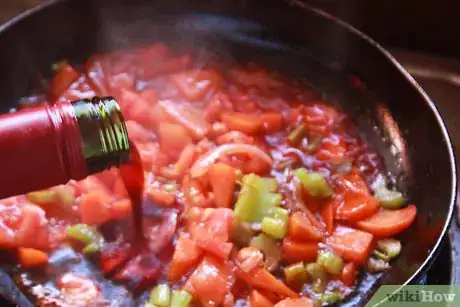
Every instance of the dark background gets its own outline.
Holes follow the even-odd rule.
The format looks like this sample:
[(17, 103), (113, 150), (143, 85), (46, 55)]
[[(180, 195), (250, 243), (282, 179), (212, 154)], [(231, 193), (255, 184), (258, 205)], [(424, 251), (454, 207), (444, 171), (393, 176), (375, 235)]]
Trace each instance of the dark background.
[[(310, 3), (340, 17), (369, 35), (384, 45), (432, 53), (445, 56), (460, 57), (460, 0), (305, 0), (305, 2)], [(23, 11), (47, 0), (0, 0), (0, 23)], [(283, 1), (281, 0), (266, 0), (270, 1)]]

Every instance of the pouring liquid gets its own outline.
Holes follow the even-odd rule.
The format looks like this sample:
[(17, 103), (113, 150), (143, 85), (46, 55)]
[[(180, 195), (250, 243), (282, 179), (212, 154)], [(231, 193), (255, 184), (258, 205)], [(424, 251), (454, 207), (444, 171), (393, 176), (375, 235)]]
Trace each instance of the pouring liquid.
[(128, 163), (121, 165), (119, 169), (124, 184), (128, 192), (128, 194), (131, 200), (133, 211), (134, 237), (136, 241), (132, 243), (141, 247), (145, 240), (143, 232), (143, 212), (142, 208), (144, 184), (144, 172), (140, 155), (136, 146), (130, 140), (130, 158)]

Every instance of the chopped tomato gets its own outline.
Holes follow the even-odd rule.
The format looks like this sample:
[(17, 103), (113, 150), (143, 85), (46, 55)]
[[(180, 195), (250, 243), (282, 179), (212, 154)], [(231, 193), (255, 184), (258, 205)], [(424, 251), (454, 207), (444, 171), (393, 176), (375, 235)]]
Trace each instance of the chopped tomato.
[(350, 287), (353, 286), (356, 280), (356, 266), (354, 263), (350, 262), (343, 267), (340, 277), (340, 279), (343, 283), (345, 285)]
[(196, 101), (204, 99), (207, 94), (213, 89), (218, 88), (220, 81), (220, 77), (215, 71), (208, 69), (199, 69), (177, 74), (172, 76), (172, 80), (173, 82), (184, 97), (191, 101)]
[(54, 77), (51, 82), (50, 87), (50, 100), (53, 101), (59, 97), (69, 88), (72, 83), (77, 80), (79, 76), (79, 72), (74, 68), (70, 65), (66, 63), (62, 63), (59, 67)]
[(193, 106), (189, 104), (185, 104), (177, 103), (167, 100), (162, 100), (157, 103), (163, 113), (173, 121), (183, 126), (189, 130), (193, 138), (197, 140), (201, 139), (207, 135), (209, 130), (209, 125), (206, 121), (204, 116), (200, 110)]
[(47, 263), (48, 261), (48, 256), (45, 252), (32, 248), (19, 248), (18, 251), (18, 255), (19, 261), (22, 267), (25, 268), (32, 268), (41, 266)]
[(140, 124), (144, 127), (150, 129), (155, 129), (157, 124), (154, 120), (154, 116), (148, 103), (142, 96), (135, 92), (130, 90), (122, 90), (120, 96), (118, 100), (121, 109), (126, 119), (135, 121)]
[(283, 118), (281, 114), (281, 113), (270, 112), (266, 112), (261, 115), (261, 118), (264, 131), (268, 133), (274, 133), (280, 131), (283, 127)]
[(338, 254), (344, 258), (345, 260), (353, 262), (358, 265), (364, 264), (368, 257), (371, 251), (373, 244), (373, 235), (370, 233), (348, 227), (346, 226), (338, 225), (335, 229), (331, 236), (327, 238), (326, 243), (329, 246)]
[(256, 290), (252, 290), (250, 296), (250, 307), (273, 307), (273, 304), (265, 297), (259, 292)]
[(158, 126), (158, 131), (160, 142), (160, 149), (164, 152), (171, 156), (173, 159), (177, 159), (184, 148), (192, 142), (191, 138), (187, 129), (183, 126), (163, 123)]
[(305, 122), (309, 131), (324, 135), (328, 134), (332, 129), (338, 118), (338, 113), (335, 109), (324, 104), (317, 103), (312, 105), (306, 106), (304, 110), (305, 118)]
[(121, 199), (114, 202), (112, 204), (109, 209), (110, 209), (110, 214), (112, 218), (117, 220), (124, 219), (130, 216), (132, 212), (132, 207), (131, 200), (127, 198), (123, 199)]
[(390, 210), (382, 209), (374, 215), (368, 218), (357, 223), (358, 228), (369, 232), (379, 237), (390, 237), (400, 233), (408, 228), (412, 224), (415, 219), (416, 215), (416, 207), (413, 205), (408, 205), (407, 207), (397, 210)]
[(226, 112), (221, 114), (221, 119), (227, 126), (231, 130), (237, 130), (249, 134), (254, 134), (258, 132), (263, 128), (263, 124), (262, 120), (260, 116), (243, 113), (235, 112)]
[(222, 262), (210, 257), (206, 257), (194, 271), (187, 282), (189, 285), (186, 289), (191, 287), (194, 291), (193, 295), (195, 299), (199, 300), (203, 306), (217, 306), (223, 303), (226, 295), (230, 290), (233, 284), (235, 279), (233, 266), (228, 262)]
[(312, 300), (305, 298), (298, 298), (294, 299), (290, 298), (288, 298), (279, 302), (274, 306), (277, 307), (314, 307), (315, 305)]
[(284, 259), (289, 262), (307, 261), (307, 262), (316, 260), (319, 248), (317, 242), (304, 242), (294, 241), (289, 238), (284, 238), (281, 247), (282, 254)]
[(298, 211), (291, 214), (289, 221), (289, 225), (288, 232), (293, 240), (305, 240), (322, 241), (324, 238), (324, 234), (322, 230), (313, 225), (307, 216), (302, 212)]
[(73, 101), (81, 99), (90, 99), (97, 95), (86, 75), (80, 75), (67, 89), (64, 93), (62, 93), (57, 100), (62, 101), (60, 100), (69, 101)]
[(79, 210), (81, 219), (83, 223), (90, 225), (98, 225), (102, 224), (106, 222), (111, 218), (110, 214), (109, 205), (112, 200), (109, 196), (105, 194), (100, 191), (93, 191), (88, 193), (81, 196), (79, 203)]
[(242, 248), (238, 253), (236, 259), (236, 263), (239, 268), (244, 272), (248, 272), (252, 270), (257, 267), (259, 267), (263, 265), (263, 257), (264, 257), (261, 251), (254, 247), (249, 246), (249, 247)]
[(130, 244), (124, 243), (118, 244), (120, 243), (108, 243), (103, 245), (99, 262), (100, 267), (103, 274), (107, 274), (113, 271), (121, 265), (125, 263), (131, 255), (132, 249)]
[(178, 280), (195, 266), (197, 265), (200, 259), (202, 252), (200, 248), (196, 245), (194, 241), (184, 234), (181, 234), (177, 241), (168, 275), (168, 280), (173, 282)]
[(236, 184), (236, 170), (232, 167), (222, 163), (217, 163), (212, 165), (211, 165), (208, 172), (209, 178), (217, 207), (231, 208), (231, 205)]

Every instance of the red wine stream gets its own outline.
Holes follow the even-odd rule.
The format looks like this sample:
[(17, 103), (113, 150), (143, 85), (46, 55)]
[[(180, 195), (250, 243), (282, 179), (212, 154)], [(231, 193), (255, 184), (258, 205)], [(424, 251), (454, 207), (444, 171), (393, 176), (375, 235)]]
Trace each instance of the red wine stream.
[(136, 243), (142, 243), (145, 238), (143, 234), (143, 222), (142, 205), (144, 185), (144, 172), (140, 155), (135, 145), (130, 141), (130, 158), (129, 162), (120, 166), (120, 173), (125, 186), (127, 190), (132, 203), (133, 213), (133, 221), (135, 232)]

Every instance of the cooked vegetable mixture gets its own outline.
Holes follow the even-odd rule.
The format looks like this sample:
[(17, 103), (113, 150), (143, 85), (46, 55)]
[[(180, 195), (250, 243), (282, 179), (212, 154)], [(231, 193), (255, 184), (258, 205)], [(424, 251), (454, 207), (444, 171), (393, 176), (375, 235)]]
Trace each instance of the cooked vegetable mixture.
[[(110, 95), (118, 100), (125, 116), (130, 137), (140, 152), (146, 180), (143, 203), (145, 247), (135, 243), (132, 221), (132, 205), (117, 169), (113, 169), (80, 181), (0, 201), (0, 246), (13, 252), (18, 262), (19, 280), (34, 287), (30, 290), (37, 298), (65, 306), (114, 306), (123, 301), (126, 306), (173, 307), (201, 306), (302, 307), (336, 303), (346, 298), (357, 284), (360, 272), (379, 272), (388, 268), (404, 247), (394, 237), (409, 227), (416, 217), (416, 207), (406, 202), (403, 194), (390, 188), (379, 158), (368, 146), (349, 117), (327, 104), (322, 95), (303, 82), (292, 80), (252, 64), (238, 64), (215, 61), (204, 65), (189, 55), (177, 55), (162, 43), (137, 49), (96, 55), (79, 68), (62, 61), (54, 67), (55, 74), (45, 91), (22, 100), (20, 106)], [(35, 282), (34, 272), (47, 271), (46, 282)]]

